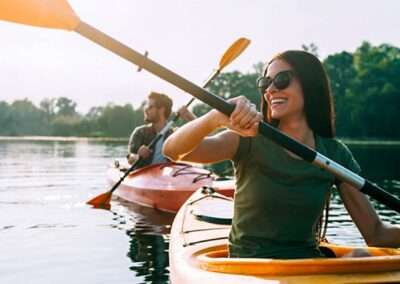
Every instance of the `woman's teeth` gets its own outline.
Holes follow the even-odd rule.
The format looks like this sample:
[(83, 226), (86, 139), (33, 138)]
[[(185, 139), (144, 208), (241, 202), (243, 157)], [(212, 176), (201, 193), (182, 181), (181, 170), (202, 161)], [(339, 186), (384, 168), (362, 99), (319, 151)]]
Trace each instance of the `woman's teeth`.
[(272, 105), (277, 104), (281, 104), (286, 102), (287, 100), (288, 99), (278, 98), (273, 98), (275, 99), (271, 99), (271, 103)]

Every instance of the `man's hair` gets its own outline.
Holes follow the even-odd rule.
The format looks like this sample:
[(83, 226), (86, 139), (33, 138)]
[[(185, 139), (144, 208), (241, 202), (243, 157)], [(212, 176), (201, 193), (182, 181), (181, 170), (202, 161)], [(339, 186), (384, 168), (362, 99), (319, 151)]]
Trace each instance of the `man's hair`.
[(156, 107), (159, 108), (163, 107), (164, 109), (164, 116), (167, 120), (168, 119), (171, 113), (172, 107), (172, 101), (167, 95), (160, 93), (155, 92), (151, 92), (148, 97), (148, 99), (152, 99), (155, 103)]

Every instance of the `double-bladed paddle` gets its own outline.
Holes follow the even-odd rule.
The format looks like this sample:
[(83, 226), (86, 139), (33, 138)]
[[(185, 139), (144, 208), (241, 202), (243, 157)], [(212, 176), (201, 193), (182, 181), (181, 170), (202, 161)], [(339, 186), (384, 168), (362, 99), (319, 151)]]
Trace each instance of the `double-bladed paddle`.
[[(167, 81), (216, 109), (229, 116), (234, 109), (234, 105), (230, 104), (223, 99), (213, 94), (137, 52), (107, 35), (80, 20), (65, 0), (0, 0), (0, 19), (31, 25), (69, 30), (73, 30), (83, 36), (157, 76)], [(354, 186), (364, 193), (369, 195), (394, 210), (400, 213), (400, 200), (369, 181), (347, 169), (342, 166), (310, 148), (296, 141), (277, 129), (265, 123), (259, 123), (259, 133), (307, 161), (313, 164), (325, 169), (333, 174), (340, 179)]]
[[(242, 53), (250, 43), (250, 40), (243, 38), (239, 38), (226, 50), (220, 61), (217, 69), (213, 71), (204, 84), (203, 87), (206, 88), (209, 84), (222, 70)], [(126, 171), (122, 177), (118, 180), (110, 190), (95, 197), (88, 201), (87, 204), (89, 204), (96, 208), (109, 209), (110, 207), (110, 202), (112, 194), (129, 174), (142, 162), (142, 158), (139, 157)], [(177, 111), (163, 128), (153, 139), (147, 147), (153, 149), (158, 140), (166, 134), (170, 130), (174, 123), (179, 117), (179, 113)], [(186, 105), (187, 108), (194, 101), (194, 97)]]

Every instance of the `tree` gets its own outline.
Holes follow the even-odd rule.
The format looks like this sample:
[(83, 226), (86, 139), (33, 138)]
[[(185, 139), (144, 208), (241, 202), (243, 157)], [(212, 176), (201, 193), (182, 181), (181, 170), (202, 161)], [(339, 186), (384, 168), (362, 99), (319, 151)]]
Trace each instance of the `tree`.
[[(124, 106), (119, 106), (108, 104), (104, 109), (101, 115), (98, 119), (99, 127), (107, 136), (116, 137), (128, 137), (133, 129), (138, 125), (143, 123), (143, 115), (138, 115), (137, 111), (134, 111), (131, 104), (127, 104)], [(137, 110), (141, 112), (143, 110)]]
[(13, 130), (11, 127), (12, 119), (12, 112), (11, 107), (7, 102), (1, 101), (0, 102), (0, 135), (6, 135), (6, 136), (10, 135), (14, 135)]
[(313, 43), (309, 43), (311, 44), (306, 45), (308, 44), (302, 44), (302, 46), (301, 46), (303, 50), (312, 54), (316, 56), (317, 57), (319, 57), (318, 52), (318, 46), (315, 44)]
[[(242, 95), (247, 97), (250, 101), (259, 106), (260, 102), (260, 94), (256, 87), (256, 82), (257, 78), (261, 75), (259, 69), (263, 70), (262, 63), (259, 63), (253, 66), (257, 68), (256, 72), (244, 74), (238, 71), (223, 73), (218, 77), (211, 82), (208, 89), (214, 94), (219, 96), (225, 99), (227, 99)], [(210, 107), (202, 103), (197, 105), (193, 108), (193, 112), (198, 116), (202, 115), (210, 110)]]
[(55, 104), (56, 114), (60, 116), (77, 116), (78, 114), (76, 110), (76, 108), (77, 104), (75, 102), (68, 98), (64, 97), (59, 97), (61, 98), (57, 98)]
[(323, 63), (329, 78), (335, 105), (337, 133), (340, 136), (345, 136), (350, 137), (354, 132), (354, 125), (356, 124), (356, 120), (352, 115), (356, 101), (353, 96), (351, 90), (353, 82), (356, 80), (357, 73), (353, 63), (353, 54), (346, 52), (341, 52), (327, 57)]
[(55, 115), (55, 111), (56, 105), (55, 106), (56, 100), (57, 99), (51, 98), (44, 98), (40, 103), (40, 109), (44, 114), (45, 119), (47, 128), (49, 129), (51, 124), (51, 122)]
[(12, 134), (20, 136), (25, 135), (44, 135), (48, 134), (48, 128), (46, 127), (44, 113), (39, 109), (31, 102), (27, 99), (22, 100), (18, 100), (14, 101), (11, 105), (11, 114), (9, 127)]

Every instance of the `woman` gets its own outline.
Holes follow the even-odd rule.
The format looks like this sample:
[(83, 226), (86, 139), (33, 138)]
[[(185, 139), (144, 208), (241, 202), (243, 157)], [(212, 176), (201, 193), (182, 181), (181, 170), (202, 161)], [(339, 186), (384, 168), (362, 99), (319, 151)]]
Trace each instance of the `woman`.
[[(269, 62), (264, 75), (257, 83), (262, 91), (261, 115), (245, 97), (235, 98), (229, 101), (237, 105), (230, 118), (214, 110), (182, 127), (166, 140), (164, 147), (164, 154), (174, 160), (209, 163), (225, 160), (233, 160), (237, 185), (234, 204), (234, 214), (229, 240), (230, 257), (302, 258), (322, 256), (315, 237), (317, 224), (332, 185), (336, 185), (347, 209), (367, 243), (376, 246), (400, 246), (400, 228), (383, 224), (366, 197), (350, 185), (336, 180), (333, 175), (306, 162), (264, 137), (256, 136), (259, 122), (263, 120), (273, 125), (286, 134), (357, 173), (361, 170), (347, 147), (335, 138), (334, 113), (332, 99), (326, 74), (321, 63), (315, 56), (303, 51), (287, 51), (276, 56)], [(220, 127), (230, 128), (213, 136), (206, 136)]]

